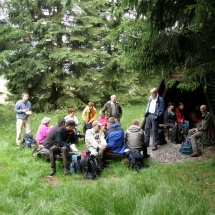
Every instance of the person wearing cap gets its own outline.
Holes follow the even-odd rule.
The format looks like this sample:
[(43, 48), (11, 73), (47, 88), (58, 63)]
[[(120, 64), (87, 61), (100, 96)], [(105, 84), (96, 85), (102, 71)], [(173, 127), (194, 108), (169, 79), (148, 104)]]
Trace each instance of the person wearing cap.
[(44, 117), (39, 127), (36, 135), (36, 139), (37, 143), (40, 143), (38, 144), (43, 145), (45, 139), (47, 135), (51, 129), (52, 128), (48, 127), (50, 123), (50, 121), (51, 119), (47, 117)]
[(48, 150), (53, 146), (54, 146), (56, 135), (57, 132), (59, 128), (65, 126), (66, 121), (65, 120), (64, 118), (61, 118), (58, 120), (58, 124), (55, 126), (51, 128), (44, 141), (44, 145), (43, 143), (44, 148)]
[(102, 158), (104, 152), (107, 147), (107, 143), (105, 139), (104, 133), (101, 128), (102, 128), (102, 124), (99, 121), (95, 120), (92, 124), (92, 129), (88, 129), (86, 132), (85, 140), (87, 151), (88, 149), (91, 153), (93, 155), (97, 157)]
[(30, 133), (31, 131), (30, 127), (30, 123), (29, 116), (30, 116), (32, 112), (31, 111), (31, 104), (29, 101), (29, 97), (28, 93), (23, 93), (22, 96), (22, 100), (17, 101), (15, 105), (14, 111), (16, 114), (16, 143), (18, 147), (22, 142), (22, 136), (21, 138), (22, 128), (25, 127), (25, 130), (26, 134)]
[(150, 129), (152, 129), (152, 150), (156, 150), (159, 143), (158, 129), (159, 125), (159, 121), (161, 118), (164, 112), (164, 102), (163, 98), (159, 95), (156, 88), (154, 88), (150, 90), (151, 95), (149, 99), (145, 114), (145, 121), (146, 119), (145, 128), (145, 136), (144, 140), (146, 145), (149, 146), (150, 136)]
[(108, 120), (108, 128), (106, 132), (106, 139), (108, 146), (108, 150), (111, 152), (109, 153), (118, 154), (123, 154), (125, 149), (124, 132), (124, 131), (116, 121), (117, 120), (113, 117), (110, 117)]
[(96, 118), (96, 110), (94, 106), (94, 103), (93, 102), (89, 102), (87, 106), (87, 108), (86, 106), (82, 113), (82, 118), (84, 121), (84, 125), (83, 132), (86, 133), (86, 129), (87, 130), (92, 128), (92, 124), (93, 122)]
[(110, 102), (109, 100), (104, 106), (102, 110), (102, 112), (106, 117), (108, 120), (110, 117), (114, 117), (119, 123), (122, 116), (122, 109), (119, 103), (116, 99), (116, 95), (112, 95), (110, 98)]
[(50, 148), (49, 153), (50, 151), (50, 155), (51, 167), (50, 176), (54, 175), (56, 172), (56, 168), (55, 159), (56, 159), (55, 155), (62, 153), (63, 159), (64, 171), (64, 175), (67, 175), (69, 172), (69, 153), (70, 147), (74, 140), (74, 134), (73, 130), (75, 129), (76, 124), (74, 121), (70, 120), (66, 122), (65, 126), (59, 128), (56, 133), (54, 146)]

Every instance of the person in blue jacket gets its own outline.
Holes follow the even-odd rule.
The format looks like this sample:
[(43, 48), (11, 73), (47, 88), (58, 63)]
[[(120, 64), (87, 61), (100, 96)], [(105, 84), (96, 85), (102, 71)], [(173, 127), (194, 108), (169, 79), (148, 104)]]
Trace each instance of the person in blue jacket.
[(159, 139), (158, 132), (159, 121), (161, 118), (163, 114), (164, 110), (164, 102), (163, 98), (159, 95), (156, 88), (154, 88), (150, 90), (151, 95), (148, 102), (148, 105), (146, 109), (145, 116), (146, 121), (145, 126), (145, 140), (144, 140), (146, 145), (149, 145), (150, 135), (150, 129), (152, 129), (152, 150), (156, 150), (159, 143)]
[(118, 123), (117, 124), (114, 117), (110, 117), (108, 120), (108, 128), (106, 134), (106, 141), (108, 145), (108, 151), (109, 149), (110, 153), (119, 154), (123, 154), (125, 149), (124, 132), (124, 131)]

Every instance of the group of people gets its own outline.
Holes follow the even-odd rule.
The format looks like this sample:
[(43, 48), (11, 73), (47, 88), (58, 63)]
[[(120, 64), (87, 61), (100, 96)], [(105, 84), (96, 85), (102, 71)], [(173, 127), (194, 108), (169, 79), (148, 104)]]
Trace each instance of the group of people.
[(162, 97), (158, 93), (156, 88), (150, 89), (151, 96), (150, 96), (145, 115), (145, 144), (149, 146), (150, 133), (150, 129), (152, 129), (152, 150), (157, 150), (157, 147), (160, 143), (158, 132), (159, 124), (161, 121), (172, 129), (171, 140), (172, 143), (177, 144), (178, 142), (178, 138), (177, 134), (179, 130), (183, 130), (183, 134), (186, 135), (187, 133), (191, 140), (193, 152), (190, 156), (192, 157), (196, 157), (201, 155), (197, 142), (200, 141), (204, 141), (209, 139), (209, 130), (211, 122), (211, 114), (207, 110), (207, 105), (202, 105), (198, 108), (200, 110), (196, 109), (190, 114), (193, 128), (190, 127), (189, 121), (185, 119), (185, 110), (183, 102), (179, 102), (178, 107), (175, 107), (173, 102), (169, 102), (166, 110), (164, 110), (164, 101)]
[[(122, 109), (120, 105), (117, 101), (115, 95), (112, 95), (110, 99), (104, 106), (100, 112), (100, 117), (96, 119), (96, 110), (93, 102), (89, 102), (82, 113), (82, 117), (84, 124), (83, 133), (78, 132), (78, 126), (79, 122), (76, 116), (73, 108), (68, 108), (68, 115), (63, 118), (60, 118), (57, 125), (53, 127), (49, 127), (51, 118), (45, 117), (42, 121), (36, 135), (36, 141), (50, 152), (51, 168), (50, 175), (54, 175), (56, 172), (56, 165), (55, 163), (56, 155), (62, 153), (64, 168), (64, 174), (67, 175), (69, 171), (69, 151), (72, 150), (74, 152), (78, 151), (76, 145), (79, 138), (84, 138), (86, 145), (86, 149), (88, 150), (99, 159), (102, 159), (105, 151), (116, 154), (123, 154), (126, 148), (130, 150), (137, 150), (142, 152), (144, 159), (150, 156), (147, 152), (147, 147), (149, 146), (150, 136), (150, 129), (152, 132), (152, 150), (156, 150), (159, 144), (159, 138), (158, 131), (160, 119), (163, 118), (164, 123), (172, 128), (172, 134), (171, 143), (177, 143), (177, 129), (182, 128), (189, 131), (190, 136), (193, 149), (192, 157), (200, 155), (197, 145), (197, 139), (202, 137), (207, 132), (210, 121), (210, 114), (207, 110), (206, 104), (199, 107), (202, 114), (202, 118), (195, 129), (189, 130), (189, 121), (185, 120), (184, 115), (184, 104), (181, 102), (174, 112), (174, 104), (169, 102), (167, 110), (164, 112), (164, 100), (158, 93), (156, 87), (150, 90), (151, 95), (145, 113), (145, 125), (140, 127), (138, 120), (133, 120), (130, 127), (125, 131), (121, 128), (120, 121), (122, 114)], [(31, 104), (29, 101), (29, 95), (23, 92), (22, 99), (16, 103), (14, 110), (16, 113), (17, 120), (16, 127), (17, 134), (16, 139), (16, 144), (19, 145), (22, 143), (21, 133), (24, 126), (26, 130), (26, 134), (30, 132), (30, 126), (29, 117), (31, 114)]]

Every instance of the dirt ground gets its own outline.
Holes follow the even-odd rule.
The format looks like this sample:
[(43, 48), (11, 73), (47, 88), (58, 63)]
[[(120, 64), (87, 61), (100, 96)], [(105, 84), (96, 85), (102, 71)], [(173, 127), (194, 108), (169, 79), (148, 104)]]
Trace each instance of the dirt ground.
[(196, 161), (204, 161), (213, 158), (215, 158), (215, 143), (214, 143), (210, 146), (203, 148), (201, 148), (202, 154), (200, 157), (194, 157), (196, 158), (191, 157), (188, 155), (184, 155), (180, 154), (179, 150), (181, 146), (181, 144), (173, 144), (168, 141), (167, 140), (167, 144), (158, 146), (158, 148), (156, 151), (152, 151), (151, 149), (151, 145), (148, 149), (148, 153), (150, 154), (150, 158), (149, 160), (156, 162), (168, 164), (175, 163), (181, 163), (189, 160)]

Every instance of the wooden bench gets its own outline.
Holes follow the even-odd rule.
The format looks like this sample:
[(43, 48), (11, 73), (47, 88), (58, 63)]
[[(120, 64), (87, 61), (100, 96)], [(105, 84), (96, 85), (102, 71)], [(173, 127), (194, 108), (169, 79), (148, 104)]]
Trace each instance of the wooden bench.
[(170, 138), (170, 126), (163, 124), (159, 124), (159, 129), (160, 129), (167, 133), (167, 137), (169, 141)]

